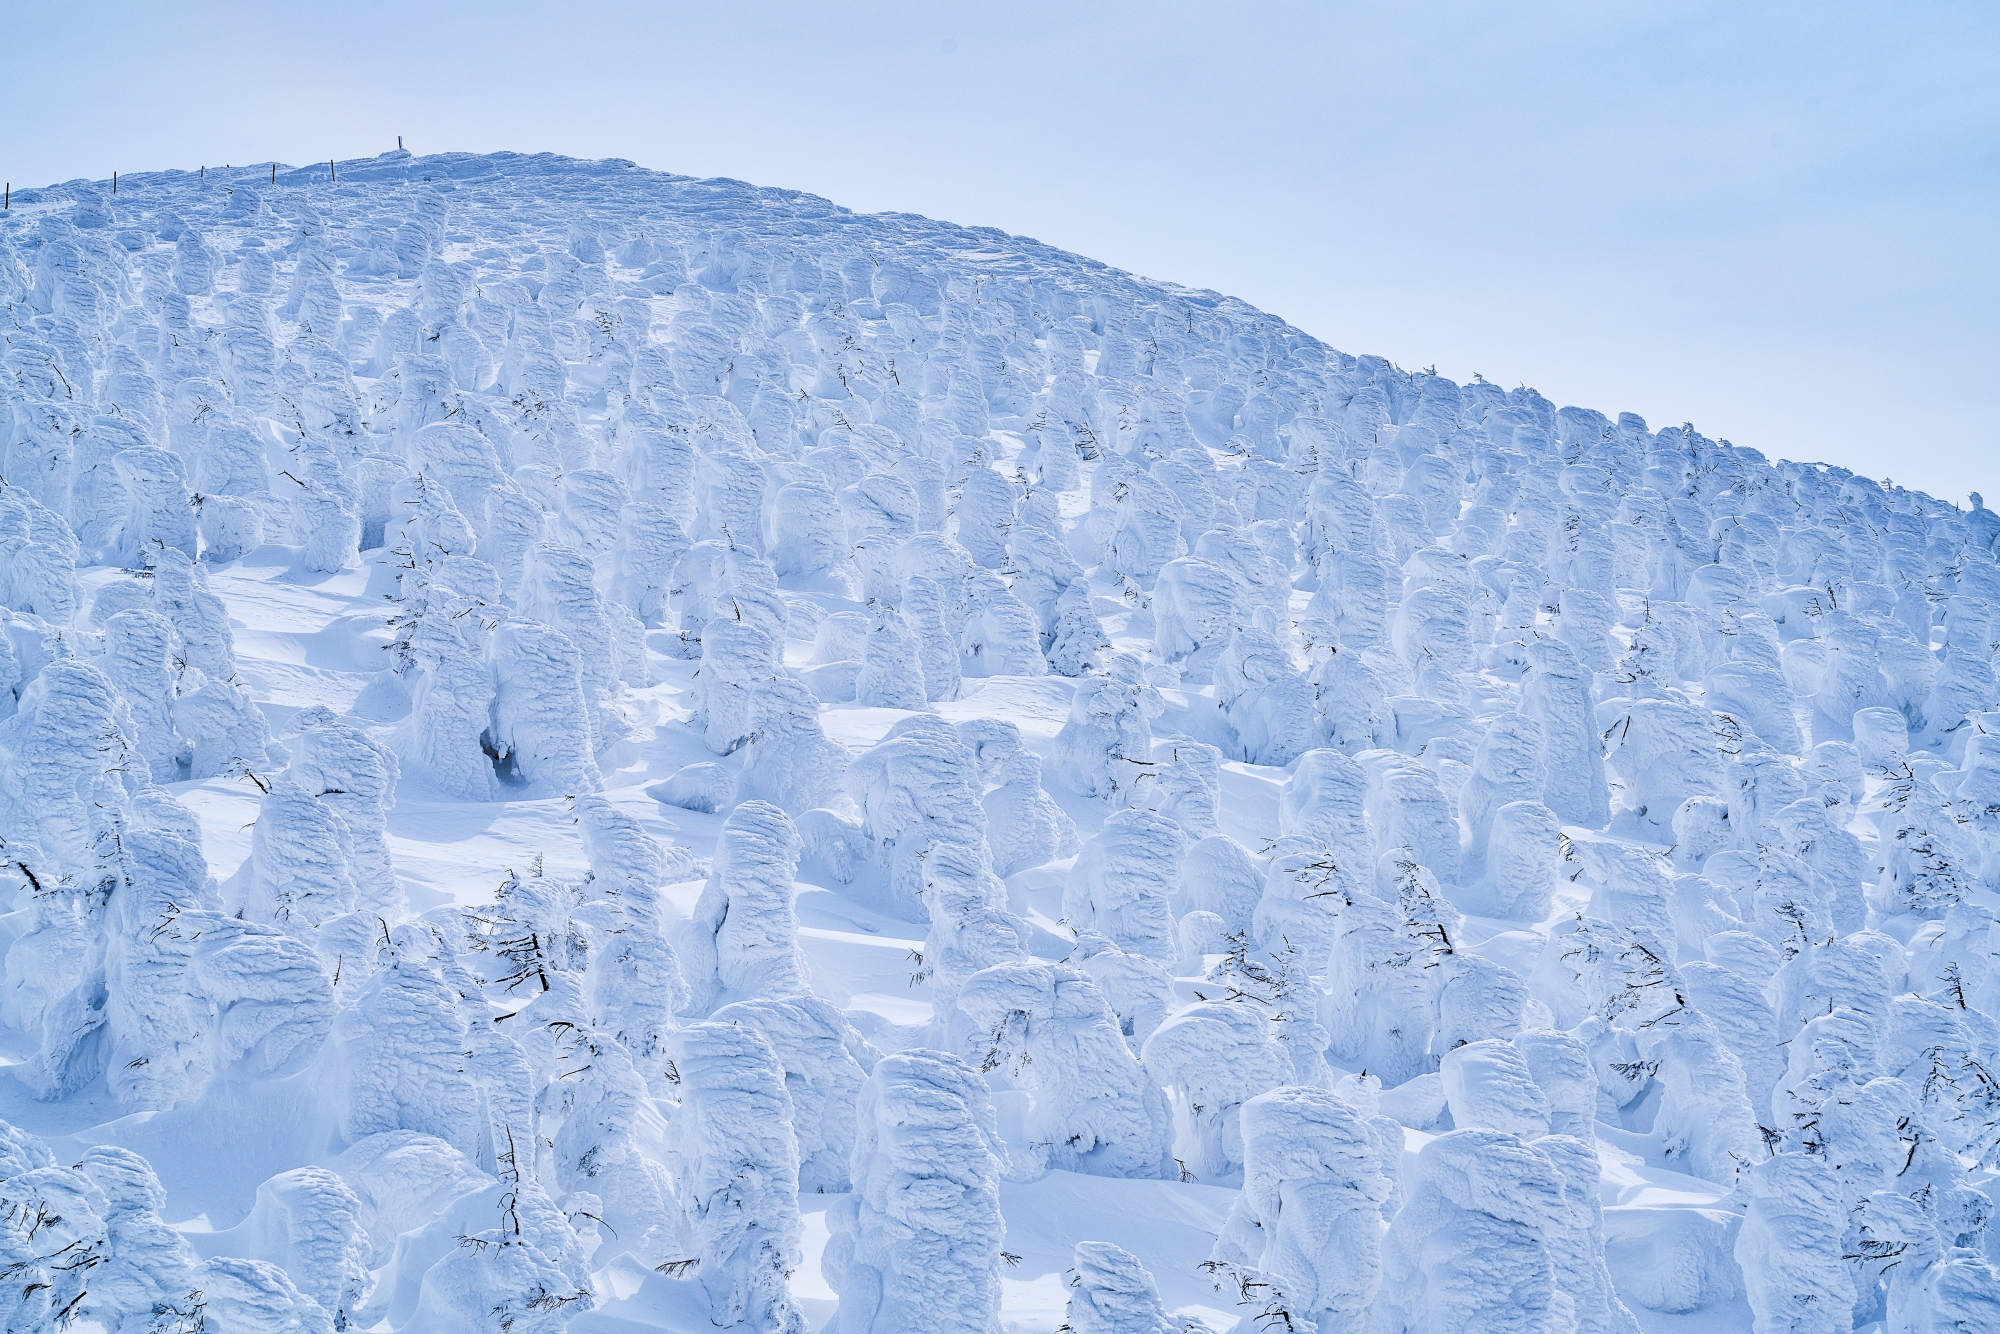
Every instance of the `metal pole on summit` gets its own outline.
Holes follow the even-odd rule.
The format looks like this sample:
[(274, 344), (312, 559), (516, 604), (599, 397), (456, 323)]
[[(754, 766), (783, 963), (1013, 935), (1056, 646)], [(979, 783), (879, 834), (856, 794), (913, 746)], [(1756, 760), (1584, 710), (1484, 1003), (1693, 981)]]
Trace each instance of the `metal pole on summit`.
[(118, 191), (118, 172), (114, 169), (113, 176), (113, 194), (116, 195)]
[(333, 158), (329, 162), (331, 182), (337, 185), (337, 166)]
[(271, 166), (271, 174), (270, 178), (271, 184), (275, 185), (275, 173), (276, 165), (274, 160)]

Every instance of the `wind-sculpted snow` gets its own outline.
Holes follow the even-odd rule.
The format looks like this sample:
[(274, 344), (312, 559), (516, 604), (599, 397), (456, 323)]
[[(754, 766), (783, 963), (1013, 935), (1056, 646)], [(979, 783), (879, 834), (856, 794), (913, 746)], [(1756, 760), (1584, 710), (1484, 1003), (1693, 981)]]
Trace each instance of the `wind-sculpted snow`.
[(0, 874), (10, 901), (0, 988), (0, 1324), (9, 1329), (1014, 1331), (1632, 1331), (1657, 1310), (1718, 1330), (2000, 1329), (1989, 1225), (2000, 1164), (2000, 515), (1703, 436), (1336, 351), (1237, 300), (1141, 279), (1022, 238), (612, 162), (398, 153), (326, 167), (156, 173), (14, 193), (0, 224)]

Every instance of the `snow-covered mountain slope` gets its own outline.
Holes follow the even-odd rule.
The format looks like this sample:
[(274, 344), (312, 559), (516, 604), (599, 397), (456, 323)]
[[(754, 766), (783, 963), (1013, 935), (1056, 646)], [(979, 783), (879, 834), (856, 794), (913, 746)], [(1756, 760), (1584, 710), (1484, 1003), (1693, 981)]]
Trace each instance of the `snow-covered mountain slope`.
[(1828, 468), (1340, 353), (1235, 300), (1138, 279), (1031, 241), (742, 185), (559, 158), (396, 155), (316, 169), (172, 173), (17, 193), (0, 222), (5, 484), (0, 496), (0, 825), (9, 898), (0, 1007), (0, 1321), (8, 1330), (909, 1331), (1993, 1329), (2000, 1304), (1986, 1229), (2000, 1136), (2000, 715), (1994, 673), (2000, 519)]

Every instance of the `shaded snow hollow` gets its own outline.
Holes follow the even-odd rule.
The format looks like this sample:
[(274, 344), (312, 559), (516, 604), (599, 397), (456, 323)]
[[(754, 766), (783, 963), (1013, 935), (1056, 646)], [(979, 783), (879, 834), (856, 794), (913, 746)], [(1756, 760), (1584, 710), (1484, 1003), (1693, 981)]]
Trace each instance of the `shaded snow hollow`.
[(8, 1329), (989, 1332), (1996, 1329), (2000, 1284), (1986, 1257), (2000, 1126), (1998, 518), (1829, 468), (1337, 352), (1236, 300), (1142, 280), (1020, 238), (603, 161), (397, 154), (325, 168), (149, 174), (19, 193), (0, 221), (0, 835), (10, 902), (0, 1003), (0, 1325)]

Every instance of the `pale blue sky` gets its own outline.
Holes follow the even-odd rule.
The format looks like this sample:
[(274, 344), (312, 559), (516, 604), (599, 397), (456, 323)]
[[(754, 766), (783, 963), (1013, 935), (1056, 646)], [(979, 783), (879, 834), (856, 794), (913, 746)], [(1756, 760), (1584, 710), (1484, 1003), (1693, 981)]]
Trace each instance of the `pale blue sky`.
[(898, 209), (1031, 235), (1137, 272), (1237, 294), (1346, 350), (1539, 389), (1555, 400), (1697, 427), (1778, 456), (1833, 461), (1950, 496), (2000, 491), (1994, 403), (2000, 340), (2000, 8), (1990, 4), (1513, 3), (1430, 0), (1369, 4), (514, 4), (0, 3), (7, 80), (0, 108), (0, 174), (20, 186), (173, 166), (361, 156), (387, 148), (552, 151), (815, 191), (856, 210)]

